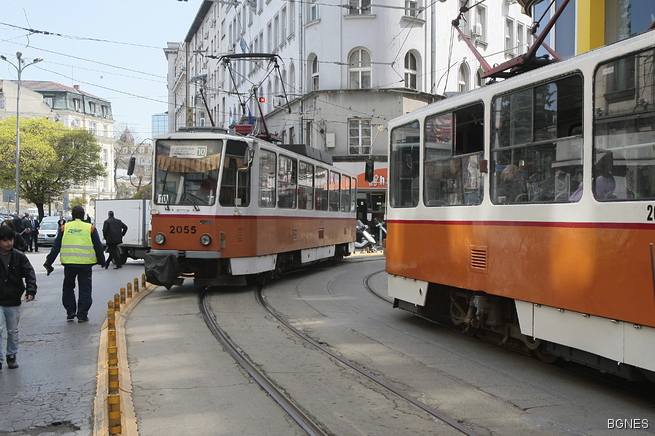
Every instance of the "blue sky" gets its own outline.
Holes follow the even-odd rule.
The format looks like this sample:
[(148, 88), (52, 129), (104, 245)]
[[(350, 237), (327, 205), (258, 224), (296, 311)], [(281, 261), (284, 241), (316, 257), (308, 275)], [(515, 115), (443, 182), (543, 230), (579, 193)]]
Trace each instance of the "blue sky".
[[(24, 68), (22, 75), (23, 80), (55, 81), (68, 86), (79, 85), (82, 90), (110, 101), (117, 130), (128, 126), (138, 141), (151, 137), (151, 114), (166, 112), (167, 95), (166, 84), (167, 64), (163, 49), (171, 42), (180, 42), (185, 38), (202, 0), (179, 1), (175, 0), (67, 0), (59, 2), (48, 0), (3, 0), (0, 15), (0, 52), (16, 65), (16, 52), (20, 51), (25, 59), (44, 58), (43, 62)], [(0, 77), (14, 81), (17, 77), (15, 68), (0, 60)], [(54, 34), (35, 33), (25, 29)]]

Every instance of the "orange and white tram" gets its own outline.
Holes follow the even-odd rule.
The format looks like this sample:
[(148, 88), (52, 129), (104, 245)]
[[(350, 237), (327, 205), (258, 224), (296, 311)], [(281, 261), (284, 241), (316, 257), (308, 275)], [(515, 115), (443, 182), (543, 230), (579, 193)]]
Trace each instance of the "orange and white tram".
[(553, 64), (433, 104), (390, 121), (387, 260), (389, 293), (396, 306), (424, 316), (449, 319), (466, 331), (490, 335), (533, 351), (544, 360), (562, 357), (627, 377), (646, 375), (651, 378), (655, 369), (655, 124), (655, 32), (651, 31), (597, 50)]
[(327, 259), (338, 259), (354, 251), (355, 227), (356, 177), (333, 167), (330, 156), (304, 146), (279, 146), (252, 136), (229, 135), (217, 129), (184, 131), (157, 136), (155, 142), (153, 193), (151, 204), (152, 222), (152, 248), (145, 261), (146, 277), (149, 282), (170, 287), (182, 277), (193, 277), (195, 284), (214, 285), (236, 277), (261, 279), (269, 274)]

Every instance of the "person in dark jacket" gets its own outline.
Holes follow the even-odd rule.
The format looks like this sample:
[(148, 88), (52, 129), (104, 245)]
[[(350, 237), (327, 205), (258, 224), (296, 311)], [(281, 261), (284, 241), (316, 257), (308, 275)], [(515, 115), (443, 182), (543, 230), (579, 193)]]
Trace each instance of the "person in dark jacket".
[(13, 247), (21, 252), (25, 252), (28, 248), (27, 244), (21, 234), (16, 232), (14, 223), (12, 219), (8, 219), (2, 222), (2, 226), (6, 226), (10, 228), (14, 231), (15, 235), (14, 243)]
[[(50, 252), (47, 256), (44, 265), (48, 276), (54, 269), (52, 265), (58, 255), (64, 267), (64, 279), (62, 287), (62, 303), (67, 312), (67, 320), (72, 322), (76, 316), (80, 324), (89, 321), (88, 312), (92, 304), (92, 267), (96, 264), (104, 266), (105, 262), (103, 246), (96, 228), (91, 224), (83, 221), (85, 214), (83, 206), (75, 206), (72, 210), (73, 221), (64, 224), (56, 237)], [(79, 294), (77, 303), (75, 297), (75, 285), (76, 279), (79, 286)]]
[(3, 356), (2, 331), (6, 326), (7, 332), (6, 361), (10, 369), (18, 368), (16, 356), (18, 351), (20, 307), (22, 295), (26, 293), (25, 301), (29, 302), (33, 300), (37, 291), (36, 276), (33, 267), (25, 254), (13, 248), (15, 233), (9, 226), (0, 226), (0, 371), (2, 368)]
[(118, 247), (123, 241), (123, 237), (126, 233), (129, 227), (119, 219), (114, 217), (114, 211), (108, 211), (108, 219), (104, 221), (103, 228), (103, 237), (104, 237), (108, 248), (109, 256), (105, 265), (105, 269), (107, 269), (112, 259), (115, 265), (114, 269), (122, 268), (122, 261)]

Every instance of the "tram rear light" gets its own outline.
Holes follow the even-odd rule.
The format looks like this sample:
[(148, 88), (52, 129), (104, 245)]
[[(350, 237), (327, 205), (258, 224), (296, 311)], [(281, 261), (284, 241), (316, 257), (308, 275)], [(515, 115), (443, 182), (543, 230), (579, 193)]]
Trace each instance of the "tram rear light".
[(164, 243), (166, 239), (165, 235), (162, 233), (157, 233), (154, 239), (156, 244), (160, 245), (164, 244)]
[(200, 238), (200, 242), (203, 246), (207, 246), (211, 244), (212, 240), (211, 236), (208, 234), (203, 234)]

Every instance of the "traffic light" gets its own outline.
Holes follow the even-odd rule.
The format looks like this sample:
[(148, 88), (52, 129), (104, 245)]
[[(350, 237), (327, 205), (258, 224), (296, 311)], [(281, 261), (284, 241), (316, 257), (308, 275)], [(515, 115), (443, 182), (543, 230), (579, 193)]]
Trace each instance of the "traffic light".
[(130, 159), (128, 167), (127, 174), (128, 175), (130, 176), (134, 174), (136, 159), (133, 155)]
[(374, 163), (373, 159), (367, 159), (365, 163), (365, 181), (369, 182), (369, 183), (373, 181), (374, 177)]
[(266, 98), (262, 96), (263, 97), (259, 97), (259, 101), (260, 103), (264, 103), (266, 102)]

